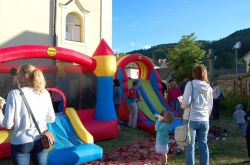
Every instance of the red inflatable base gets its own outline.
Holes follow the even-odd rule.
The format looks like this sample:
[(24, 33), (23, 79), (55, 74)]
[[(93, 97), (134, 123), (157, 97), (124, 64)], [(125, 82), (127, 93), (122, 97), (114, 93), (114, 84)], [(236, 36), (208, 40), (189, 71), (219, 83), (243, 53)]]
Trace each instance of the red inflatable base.
[[(7, 158), (11, 157), (10, 156), (10, 143), (1, 143), (0, 146), (0, 159)], [(0, 128), (0, 132), (2, 130), (7, 130), (5, 128), (1, 127)]]
[(118, 136), (119, 132), (118, 126), (118, 122), (117, 120), (105, 121), (95, 120), (94, 117), (95, 110), (93, 109), (86, 109), (84, 110), (78, 110), (77, 113), (81, 121), (88, 131), (93, 135), (94, 139), (94, 141), (106, 140), (107, 139), (115, 138)]
[(139, 122), (137, 124), (139, 128), (140, 128), (153, 135), (156, 135), (155, 126), (155, 124), (147, 124)]
[(0, 159), (7, 158), (11, 157), (10, 156), (10, 152), (11, 148), (10, 150), (11, 146), (10, 143), (4, 143), (0, 144), (0, 149), (1, 147), (0, 152)]

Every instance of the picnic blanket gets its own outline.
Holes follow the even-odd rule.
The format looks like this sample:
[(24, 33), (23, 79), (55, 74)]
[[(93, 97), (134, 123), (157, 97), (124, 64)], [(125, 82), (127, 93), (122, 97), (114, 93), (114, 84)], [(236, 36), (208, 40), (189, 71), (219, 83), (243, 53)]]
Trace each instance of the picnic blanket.
[[(124, 145), (118, 148), (115, 148), (107, 152), (104, 151), (104, 155), (102, 160), (90, 162), (91, 163), (87, 163), (84, 165), (115, 165), (119, 164), (126, 165), (130, 165), (137, 164), (135, 165), (146, 164), (156, 164), (157, 161), (159, 161), (159, 155), (155, 153), (155, 138), (148, 138), (138, 141), (134, 142), (130, 144)], [(169, 158), (170, 158), (178, 152), (177, 146), (174, 140), (173, 141), (173, 136), (170, 137), (169, 146), (170, 150), (169, 151)]]

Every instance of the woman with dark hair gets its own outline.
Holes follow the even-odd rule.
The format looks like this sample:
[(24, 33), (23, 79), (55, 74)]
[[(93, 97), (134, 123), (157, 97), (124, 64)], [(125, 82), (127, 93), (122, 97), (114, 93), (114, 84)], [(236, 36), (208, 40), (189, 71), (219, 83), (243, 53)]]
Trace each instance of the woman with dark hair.
[(177, 84), (175, 80), (171, 81), (168, 92), (168, 96), (167, 98), (171, 106), (174, 110), (178, 112), (179, 116), (181, 114), (180, 110), (180, 106), (179, 102), (177, 98), (180, 96), (181, 96), (181, 92), (180, 89)]
[(220, 96), (223, 95), (221, 90), (217, 83), (215, 82), (214, 81), (211, 85), (213, 90), (213, 103), (212, 116), (214, 120), (218, 120), (220, 117), (220, 111), (219, 106), (221, 99), (220, 101)]
[(183, 123), (187, 123), (189, 114), (190, 112), (190, 127), (191, 143), (187, 147), (185, 156), (187, 165), (195, 165), (195, 142), (197, 137), (200, 151), (200, 158), (199, 162), (203, 165), (209, 165), (209, 151), (207, 143), (207, 137), (209, 129), (209, 117), (211, 113), (213, 104), (213, 91), (208, 81), (207, 75), (207, 71), (204, 65), (197, 65), (193, 70), (192, 74), (193, 78), (192, 82), (188, 82), (184, 91), (183, 98), (182, 106), (185, 110), (183, 116)]
[(113, 87), (114, 85), (113, 92), (113, 97), (115, 109), (118, 121), (119, 121), (119, 108), (121, 100), (120, 99), (121, 95), (120, 97), (121, 94), (120, 89), (120, 83), (118, 79), (114, 79), (113, 82)]
[(9, 76), (4, 80), (2, 88), (2, 97), (6, 99), (8, 94), (11, 90), (19, 88), (18, 87), (18, 83), (16, 75), (17, 77), (17, 69), (15, 68), (11, 68), (9, 71)]
[(162, 86), (161, 91), (164, 98), (165, 98), (165, 93), (167, 90), (167, 86), (165, 82), (161, 81), (161, 88)]

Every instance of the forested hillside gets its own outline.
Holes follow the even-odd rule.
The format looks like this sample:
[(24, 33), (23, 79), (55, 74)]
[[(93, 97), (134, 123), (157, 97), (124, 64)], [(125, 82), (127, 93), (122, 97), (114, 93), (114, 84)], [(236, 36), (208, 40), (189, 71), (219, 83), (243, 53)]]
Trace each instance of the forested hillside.
[[(250, 52), (250, 28), (246, 29), (237, 31), (226, 37), (215, 41), (199, 41), (197, 42), (201, 42), (205, 51), (208, 52), (208, 49), (213, 49), (216, 57), (215, 64), (215, 68), (233, 68), (235, 65), (235, 54), (233, 49), (232, 49), (234, 45), (237, 41), (241, 41), (241, 47), (239, 50), (238, 54), (238, 58), (240, 58), (245, 55), (249, 50)], [(140, 53), (145, 55), (153, 59), (154, 60), (156, 60), (160, 58), (167, 58), (168, 54), (168, 49), (176, 45), (178, 43), (171, 43), (169, 44), (164, 44), (153, 46), (149, 49), (142, 49), (129, 52), (126, 54), (136, 53)]]

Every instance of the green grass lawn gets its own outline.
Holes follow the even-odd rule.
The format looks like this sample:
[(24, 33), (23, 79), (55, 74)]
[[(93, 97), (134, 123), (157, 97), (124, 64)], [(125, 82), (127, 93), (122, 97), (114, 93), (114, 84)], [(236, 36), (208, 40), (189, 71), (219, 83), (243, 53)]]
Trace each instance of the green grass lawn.
[[(236, 125), (232, 123), (232, 118), (226, 117), (228, 118), (223, 118), (219, 120), (214, 121), (214, 120), (210, 121), (210, 126), (219, 126), (227, 129), (228, 131), (228, 136), (226, 141), (220, 140), (213, 140), (208, 142), (210, 153), (210, 164), (213, 165), (239, 165), (243, 163), (241, 163), (247, 156), (246, 142), (245, 137), (242, 136), (240, 131)], [(178, 155), (174, 157), (169, 160), (169, 164), (174, 165), (186, 164), (185, 163), (184, 158), (184, 154), (180, 155)], [(196, 162), (198, 163), (199, 156), (197, 150), (196, 155)]]
[[(245, 137), (242, 136), (240, 131), (236, 125), (232, 123), (232, 117), (222, 117), (221, 119), (216, 121), (212, 120), (210, 122), (210, 126), (219, 126), (228, 129), (228, 136), (226, 141), (220, 140), (213, 140), (208, 142), (209, 147), (210, 151), (210, 165), (239, 165), (243, 163), (241, 163), (247, 156), (246, 142)], [(121, 126), (121, 130), (118, 138), (100, 142), (95, 143), (103, 148), (105, 152), (115, 147), (119, 147), (126, 144), (132, 143), (139, 140), (144, 138), (153, 137), (153, 136), (141, 130), (137, 129), (132, 129), (127, 127)], [(185, 164), (184, 153), (183, 154), (177, 155), (169, 159), (169, 165), (181, 165)], [(199, 152), (197, 147), (196, 156), (196, 163), (198, 163), (199, 156)]]
[[(228, 136), (226, 141), (221, 140), (215, 141), (217, 140), (209, 141), (210, 157), (210, 165), (240, 165), (243, 160), (247, 157), (247, 153), (245, 137), (241, 135), (240, 131), (236, 125), (232, 123), (232, 118), (228, 117), (223, 117), (219, 120), (215, 121), (210, 121), (210, 126), (219, 126), (228, 129)], [(99, 142), (96, 142), (96, 144), (102, 147), (104, 151), (108, 151), (113, 148), (119, 147), (127, 144), (132, 143), (135, 141), (142, 140), (145, 138), (154, 137), (146, 132), (139, 129), (132, 129), (127, 127), (121, 126), (120, 131), (118, 138), (113, 139)], [(171, 165), (181, 165), (185, 164), (184, 154), (180, 154), (170, 158), (169, 163)], [(9, 158), (4, 160), (0, 160), (0, 165), (7, 165), (11, 164)], [(198, 160), (198, 148), (196, 153), (196, 160)]]

